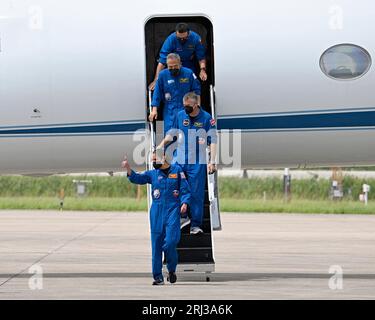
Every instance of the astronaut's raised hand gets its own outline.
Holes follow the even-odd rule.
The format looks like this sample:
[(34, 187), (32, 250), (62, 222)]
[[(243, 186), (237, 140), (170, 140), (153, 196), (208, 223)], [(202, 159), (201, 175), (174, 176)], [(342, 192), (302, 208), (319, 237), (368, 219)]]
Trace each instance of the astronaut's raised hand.
[(126, 170), (128, 175), (131, 175), (131, 170), (132, 172), (130, 165), (128, 161), (127, 156), (125, 156), (123, 161), (121, 165), (122, 168)]
[(185, 214), (186, 213), (188, 208), (187, 206), (188, 205), (184, 203), (183, 205), (182, 203), (181, 210), (181, 214)]

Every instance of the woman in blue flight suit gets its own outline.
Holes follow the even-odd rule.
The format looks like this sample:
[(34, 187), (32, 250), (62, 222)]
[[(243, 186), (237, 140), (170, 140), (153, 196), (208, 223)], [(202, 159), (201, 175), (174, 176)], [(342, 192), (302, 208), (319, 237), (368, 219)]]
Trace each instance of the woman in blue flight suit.
[(177, 279), (176, 274), (176, 269), (178, 261), (177, 250), (177, 246), (180, 240), (180, 214), (185, 214), (191, 198), (189, 185), (183, 172), (180, 166), (176, 164), (170, 165), (166, 160), (164, 155), (161, 161), (157, 161), (156, 154), (154, 154), (153, 158), (155, 170), (146, 171), (143, 173), (137, 173), (132, 170), (126, 158), (123, 160), (122, 167), (127, 170), (127, 176), (132, 183), (144, 185), (148, 183), (152, 185), (152, 204), (150, 212), (151, 239), (152, 245), (152, 269), (154, 281), (152, 285), (160, 285), (164, 284), (164, 280), (162, 272), (162, 252), (166, 255), (167, 267), (169, 272), (168, 281), (175, 283)]

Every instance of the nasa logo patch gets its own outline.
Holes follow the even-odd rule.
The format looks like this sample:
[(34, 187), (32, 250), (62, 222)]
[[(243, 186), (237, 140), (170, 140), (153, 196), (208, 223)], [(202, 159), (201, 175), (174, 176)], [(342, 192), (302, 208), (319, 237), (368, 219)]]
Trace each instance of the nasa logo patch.
[(189, 119), (185, 119), (183, 122), (184, 127), (185, 126), (189, 126), (190, 124), (190, 120)]
[(159, 189), (155, 189), (153, 193), (153, 197), (156, 199), (159, 199), (160, 197), (160, 190)]
[(177, 198), (179, 195), (179, 191), (178, 190), (174, 190), (173, 192), (173, 196)]

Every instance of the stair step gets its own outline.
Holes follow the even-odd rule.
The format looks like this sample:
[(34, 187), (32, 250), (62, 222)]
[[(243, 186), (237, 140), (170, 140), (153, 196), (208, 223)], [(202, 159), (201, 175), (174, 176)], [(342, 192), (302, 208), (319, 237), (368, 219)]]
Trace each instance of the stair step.
[(178, 249), (179, 264), (180, 263), (213, 263), (213, 257), (212, 248), (191, 248), (187, 249), (183, 248), (185, 249)]
[(205, 234), (193, 235), (187, 234), (183, 234), (181, 235), (181, 239), (178, 245), (178, 248), (192, 248), (207, 247), (211, 247), (212, 245), (211, 234), (209, 233), (203, 233)]

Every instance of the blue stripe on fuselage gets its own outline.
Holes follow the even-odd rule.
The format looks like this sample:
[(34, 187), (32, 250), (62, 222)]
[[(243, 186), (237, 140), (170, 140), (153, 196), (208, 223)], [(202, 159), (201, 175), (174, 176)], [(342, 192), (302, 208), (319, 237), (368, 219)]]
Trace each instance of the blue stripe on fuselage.
[(109, 133), (115, 133), (122, 132), (120, 133), (131, 132), (129, 133), (139, 130), (145, 129), (145, 122), (141, 123), (127, 123), (119, 124), (97, 125), (73, 126), (56, 127), (30, 128), (0, 130), (0, 135), (14, 135), (37, 134), (79, 134), (102, 133), (104, 134)]
[(367, 111), (363, 112), (345, 112), (318, 114), (279, 115), (261, 116), (245, 116), (230, 118), (218, 118), (218, 129), (221, 130), (235, 129), (248, 130), (263, 130), (286, 129), (303, 129), (326, 128), (338, 128), (361, 127), (370, 127), (375, 126), (375, 111)]
[[(362, 128), (375, 127), (375, 110), (370, 111), (317, 113), (311, 114), (274, 114), (258, 116), (252, 115), (243, 115), (235, 117), (219, 117), (217, 124), (219, 130), (244, 130), (248, 131), (277, 130), (294, 130), (298, 129), (305, 130), (309, 130), (329, 128)], [(82, 125), (77, 124), (67, 125), (57, 125), (49, 127), (28, 127), (8, 128), (0, 129), (0, 136), (35, 135), (44, 135), (48, 134), (55, 135), (64, 135), (97, 134), (130, 133), (145, 129), (145, 122), (133, 122), (131, 123), (121, 123)]]

